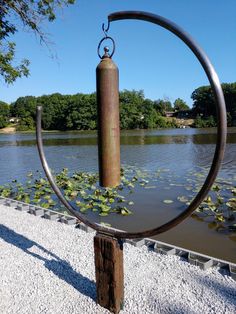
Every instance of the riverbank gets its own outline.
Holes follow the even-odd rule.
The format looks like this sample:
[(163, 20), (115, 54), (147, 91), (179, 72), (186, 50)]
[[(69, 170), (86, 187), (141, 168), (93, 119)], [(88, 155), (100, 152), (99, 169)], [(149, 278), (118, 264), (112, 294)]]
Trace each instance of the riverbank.
[[(177, 127), (177, 128), (194, 127), (194, 119), (184, 119), (170, 118), (166, 118), (168, 122), (174, 121)], [(35, 133), (35, 130), (19, 131), (16, 130), (16, 126), (18, 125), (11, 125), (0, 129), (0, 134), (3, 133), (3, 134), (20, 133)], [(68, 130), (64, 131), (58, 130), (42, 130), (43, 133), (68, 132), (68, 133), (77, 132), (82, 132), (80, 133), (87, 132), (91, 131), (94, 132), (98, 131), (96, 130)], [(152, 129), (143, 129), (146, 130), (154, 130)], [(169, 129), (167, 128), (159, 128), (162, 129)], [(136, 130), (138, 129), (134, 129), (132, 130)], [(122, 131), (126, 131), (128, 130), (124, 130)]]
[[(61, 313), (65, 314), (74, 313), (110, 313), (95, 303), (96, 293), (94, 267), (93, 242), (94, 233), (86, 233), (71, 226), (39, 218), (24, 212), (19, 212), (9, 207), (0, 205), (1, 220), (0, 233), (1, 256), (0, 261), (0, 313)], [(166, 256), (150, 251), (145, 247), (137, 248), (125, 243), (124, 250), (125, 284), (125, 300), (124, 309), (120, 314), (159, 313), (236, 313), (236, 282), (224, 272), (214, 268), (204, 271), (197, 267), (189, 264), (177, 256)]]
[(10, 126), (0, 129), (0, 133), (7, 134), (15, 133), (16, 131), (16, 127), (14, 126)]

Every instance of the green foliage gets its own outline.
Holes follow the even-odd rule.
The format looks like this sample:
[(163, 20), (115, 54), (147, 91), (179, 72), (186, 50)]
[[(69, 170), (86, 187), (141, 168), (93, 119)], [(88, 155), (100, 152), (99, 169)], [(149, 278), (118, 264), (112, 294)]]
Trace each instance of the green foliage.
[[(20, 126), (17, 130), (26, 130), (28, 124), (30, 130), (32, 129), (33, 123), (29, 123), (29, 119), (25, 120), (25, 119), (30, 117), (35, 121), (36, 106), (39, 105), (43, 107), (42, 122), (43, 129), (48, 130), (93, 130), (97, 128), (97, 116), (96, 93), (89, 94), (63, 95), (57, 93), (50, 95), (46, 95), (39, 97), (28, 96), (18, 98), (16, 102), (11, 105), (11, 115), (20, 118)], [(156, 109), (156, 103), (151, 100), (144, 97), (143, 91), (131, 91), (125, 90), (120, 92), (120, 123), (121, 129), (133, 129), (138, 128), (143, 129), (173, 127), (175, 124), (161, 115), (160, 111)]]
[(120, 93), (120, 123), (121, 129), (127, 129), (142, 128), (144, 117), (145, 119), (144, 114), (142, 111), (142, 105), (144, 101), (144, 96), (143, 91), (137, 91), (133, 90), (131, 91), (125, 90), (121, 92)]
[(193, 112), (196, 114), (194, 115), (199, 115), (201, 114), (205, 117), (207, 117), (211, 115), (215, 116), (216, 114), (216, 110), (212, 90), (210, 86), (203, 86), (198, 88), (192, 93), (191, 97), (193, 100), (194, 101), (193, 106)]
[(179, 98), (177, 98), (174, 103), (174, 110), (179, 111), (185, 110), (189, 110), (190, 109), (188, 105), (187, 106), (186, 102)]
[(22, 118), (17, 126), (17, 131), (25, 131), (34, 130), (35, 126), (34, 119), (33, 121), (32, 117), (28, 116), (23, 118)]
[(216, 127), (217, 124), (215, 118), (212, 116), (207, 117), (209, 118), (203, 118), (199, 115), (198, 114), (194, 122), (194, 127), (199, 128)]
[(24, 30), (35, 32), (34, 33), (39, 36), (41, 42), (47, 43), (47, 39), (45, 34), (42, 29), (43, 20), (53, 21), (56, 17), (56, 9), (73, 3), (76, 1), (74, 0), (6, 0), (4, 1), (0, 1), (0, 74), (7, 84), (12, 84), (17, 78), (29, 75), (29, 60), (24, 59), (17, 65), (15, 65), (15, 43), (9, 40), (18, 30), (21, 25)]
[(70, 107), (68, 109), (67, 107), (66, 122), (66, 129), (77, 130), (92, 130), (96, 129), (97, 125), (97, 114), (96, 101), (96, 97), (95, 93), (87, 95), (83, 94), (78, 94), (74, 96), (71, 97)]
[(12, 116), (21, 118), (32, 117), (32, 119), (35, 119), (36, 113), (37, 98), (33, 96), (24, 96), (26, 97), (21, 97), (19, 98), (12, 104), (10, 109), (11, 113)]
[(29, 61), (25, 59), (22, 60), (19, 65), (15, 66), (13, 63), (15, 55), (15, 43), (11, 42), (9, 42), (3, 46), (3, 45), (0, 41), (0, 74), (4, 79), (7, 84), (11, 84), (12, 83), (19, 77), (26, 76), (26, 78), (29, 74), (29, 70), (28, 68), (29, 64)]
[(6, 127), (7, 126), (10, 115), (10, 107), (7, 103), (0, 101), (0, 128)]
[(160, 100), (154, 101), (154, 107), (157, 112), (161, 115), (164, 116), (166, 111), (167, 112), (174, 111), (174, 110), (170, 101), (168, 100), (162, 100), (158, 99)]
[[(200, 115), (204, 118), (208, 118), (211, 116), (216, 117), (216, 107), (211, 87), (209, 86), (203, 86), (198, 88), (192, 93), (191, 97), (194, 101), (193, 106), (193, 113), (195, 116)], [(232, 126), (236, 125), (236, 83), (222, 83), (222, 87), (225, 99), (227, 114), (228, 112), (228, 126)]]

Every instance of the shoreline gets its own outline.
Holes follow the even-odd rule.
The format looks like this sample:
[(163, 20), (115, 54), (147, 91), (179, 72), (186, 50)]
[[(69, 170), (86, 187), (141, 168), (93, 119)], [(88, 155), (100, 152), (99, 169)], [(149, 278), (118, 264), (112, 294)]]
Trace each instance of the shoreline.
[[(36, 132), (36, 128), (35, 130), (21, 131), (17, 131), (15, 126), (10, 126), (0, 129), (0, 134), (33, 134)], [(58, 130), (42, 130), (42, 133), (91, 133), (95, 133), (98, 131), (96, 130), (64, 130), (66, 131)], [(146, 131), (165, 130), (174, 130), (185, 129), (181, 127), (178, 128), (162, 128), (142, 129), (123, 129), (119, 130), (122, 132), (131, 131)], [(198, 128), (192, 127), (186, 127), (186, 129), (190, 128), (192, 129), (203, 130), (207, 130), (211, 129), (217, 131), (217, 128), (215, 127)], [(236, 128), (235, 126), (233, 126), (227, 128), (227, 133), (235, 132)]]
[(0, 129), (0, 133), (7, 134), (17, 133), (16, 132), (16, 127), (14, 126), (10, 126)]
[[(0, 292), (2, 296), (0, 304), (0, 312), (5, 313), (53, 313), (58, 314), (87, 313), (108, 314), (109, 312), (96, 304), (96, 294), (93, 243), (95, 232), (87, 233), (72, 226), (36, 217), (25, 212), (21, 212), (0, 204), (1, 218), (0, 232), (1, 254), (0, 283)], [(233, 314), (236, 310), (236, 283), (223, 269), (219, 272), (218, 268), (214, 267), (205, 271), (196, 266), (187, 263), (178, 256), (169, 256), (150, 251), (145, 247), (135, 247), (125, 243), (124, 248), (125, 290), (125, 301), (124, 308), (119, 314), (160, 313), (224, 313)]]

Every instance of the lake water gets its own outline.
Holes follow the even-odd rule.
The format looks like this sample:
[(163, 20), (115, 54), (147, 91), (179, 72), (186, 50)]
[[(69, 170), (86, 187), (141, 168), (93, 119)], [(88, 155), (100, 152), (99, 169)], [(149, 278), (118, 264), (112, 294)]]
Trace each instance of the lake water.
[[(216, 129), (187, 129), (139, 130), (121, 131), (121, 161), (123, 166), (131, 166), (150, 173), (159, 173), (146, 188), (141, 188), (129, 198), (134, 201), (133, 214), (125, 217), (114, 214), (107, 217), (98, 218), (91, 215), (92, 220), (108, 222), (118, 228), (133, 231), (149, 229), (157, 226), (176, 216), (181, 210), (185, 209), (186, 205), (175, 201), (179, 195), (188, 195), (183, 186), (196, 179), (195, 174), (200, 172), (205, 173), (211, 164), (215, 148), (216, 134)], [(77, 171), (98, 171), (97, 146), (96, 132), (62, 132), (58, 133), (43, 133), (46, 157), (51, 168), (57, 172), (66, 167), (70, 172)], [(236, 262), (236, 234), (223, 234), (211, 228), (210, 224), (191, 217), (175, 228), (154, 238), (234, 262)], [(15, 134), (0, 134), (0, 184), (10, 182), (14, 179), (24, 182), (26, 178), (26, 174), (31, 171), (42, 170), (37, 151), (34, 134), (19, 133)], [(236, 179), (236, 128), (229, 128), (228, 133), (226, 153), (218, 178), (222, 178), (235, 185)], [(171, 205), (162, 202), (167, 199), (175, 200)], [(202, 182), (206, 177), (201, 177)], [(196, 191), (191, 194), (196, 195)]]

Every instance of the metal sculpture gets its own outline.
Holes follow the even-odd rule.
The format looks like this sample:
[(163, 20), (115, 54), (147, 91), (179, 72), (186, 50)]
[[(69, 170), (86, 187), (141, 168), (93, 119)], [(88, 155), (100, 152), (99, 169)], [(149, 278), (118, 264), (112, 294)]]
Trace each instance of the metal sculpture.
[[(224, 153), (226, 138), (226, 128), (227, 130), (225, 103), (221, 86), (217, 75), (210, 61), (205, 53), (192, 38), (192, 37), (173, 22), (163, 17), (146, 12), (128, 11), (112, 13), (108, 17), (108, 26), (106, 30), (103, 23), (103, 30), (106, 36), (99, 44), (98, 53), (102, 41), (106, 39), (114, 40), (106, 34), (111, 22), (119, 20), (134, 19), (147, 21), (158, 25), (170, 31), (178, 37), (190, 48), (201, 64), (208, 78), (214, 94), (217, 110), (217, 141), (214, 156), (211, 167), (202, 187), (190, 204), (183, 212), (173, 219), (166, 223), (153, 229), (136, 232), (125, 232), (111, 229), (90, 221), (80, 214), (74, 206), (66, 200), (55, 182), (46, 160), (43, 148), (41, 129), (41, 107), (37, 107), (37, 143), (40, 157), (44, 170), (55, 193), (68, 210), (82, 222), (98, 232), (94, 240), (95, 250), (96, 277), (97, 283), (97, 299), (99, 304), (107, 308), (114, 313), (118, 313), (123, 303), (123, 256), (121, 239), (127, 238), (129, 239), (149, 237), (159, 234), (168, 230), (177, 225), (190, 215), (201, 203), (207, 195), (217, 175)], [(99, 77), (100, 73), (98, 77), (97, 85), (98, 89), (98, 103), (103, 106), (107, 94), (112, 104), (112, 113), (116, 115), (115, 124), (117, 130), (117, 107), (114, 111), (114, 106), (118, 107), (117, 98), (117, 91), (115, 91), (116, 100), (112, 99), (112, 93), (105, 89), (118, 87), (117, 81), (112, 85), (103, 78)], [(103, 140), (106, 135), (106, 131), (102, 131), (105, 112), (100, 112), (99, 132), (100, 168), (100, 183), (103, 185), (110, 185), (109, 180), (105, 179), (106, 174), (102, 174), (105, 162), (102, 156), (107, 149), (102, 147)], [(101, 60), (112, 64), (110, 59), (114, 52), (114, 49), (111, 56), (106, 55), (107, 51)], [(117, 172), (115, 178), (111, 184), (113, 186), (119, 183)], [(108, 122), (104, 122), (108, 129), (112, 127)], [(119, 162), (119, 158), (115, 158), (117, 166)], [(107, 146), (113, 149), (111, 143)], [(113, 73), (112, 77), (118, 77)], [(114, 132), (118, 137), (118, 131)], [(116, 157), (120, 154), (116, 151)], [(106, 103), (104, 108), (109, 107)], [(98, 65), (98, 72), (101, 70)]]
[(119, 114), (119, 105), (118, 68), (112, 60), (112, 56), (114, 52), (114, 48), (110, 56), (108, 47), (104, 48), (105, 53), (101, 58), (99, 49), (103, 41), (110, 38), (114, 43), (113, 38), (106, 36), (100, 42), (98, 48), (98, 54), (101, 59), (101, 61), (96, 69), (97, 93), (98, 129), (98, 141), (99, 163), (99, 177), (100, 185), (104, 187), (114, 187), (120, 185), (120, 137)]

